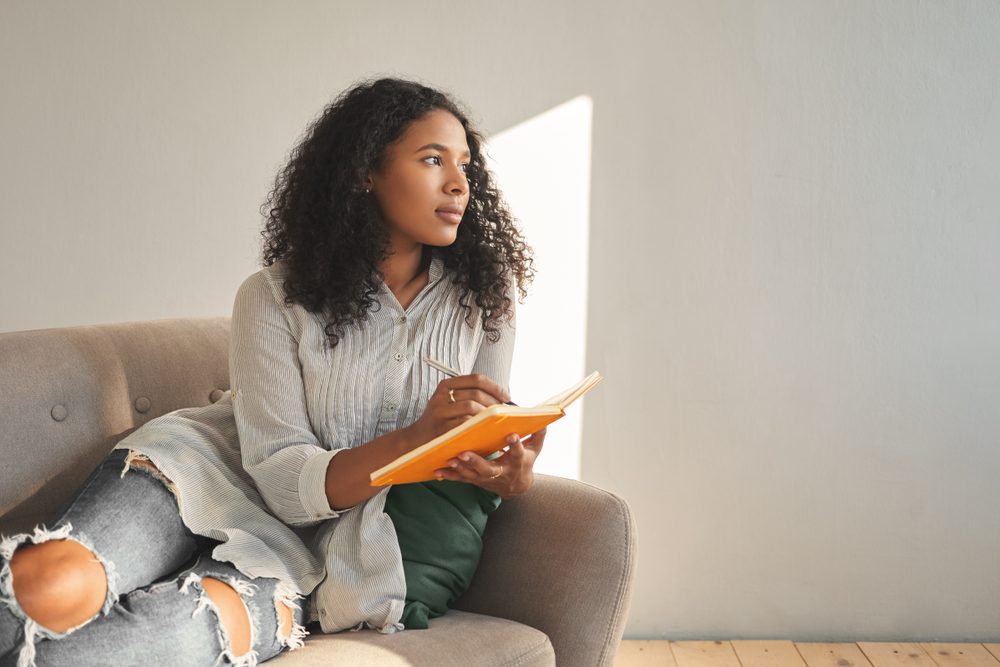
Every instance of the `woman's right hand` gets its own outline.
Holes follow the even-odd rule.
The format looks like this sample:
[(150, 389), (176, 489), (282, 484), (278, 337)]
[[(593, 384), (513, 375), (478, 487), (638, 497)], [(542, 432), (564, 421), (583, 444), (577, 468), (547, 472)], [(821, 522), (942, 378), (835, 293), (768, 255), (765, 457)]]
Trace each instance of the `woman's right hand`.
[(509, 402), (511, 397), (504, 389), (485, 375), (474, 374), (448, 378), (440, 382), (429, 400), (421, 417), (411, 424), (409, 428), (414, 437), (416, 447), (421, 445), (450, 430), (493, 404)]

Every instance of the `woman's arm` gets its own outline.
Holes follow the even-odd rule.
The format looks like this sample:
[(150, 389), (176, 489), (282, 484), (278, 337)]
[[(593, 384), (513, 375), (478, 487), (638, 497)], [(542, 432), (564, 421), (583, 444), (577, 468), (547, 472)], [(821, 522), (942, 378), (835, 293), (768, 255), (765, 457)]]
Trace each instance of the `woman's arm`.
[[(252, 477), (267, 506), (288, 525), (308, 525), (336, 516), (382, 490), (370, 485), (370, 473), (408, 451), (440, 435), (493, 403), (510, 400), (504, 389), (482, 374), (442, 380), (421, 416), (415, 423), (356, 447), (326, 450), (312, 430), (309, 418), (302, 370), (299, 360), (299, 332), (265, 273), (259, 272), (246, 280), (237, 291), (231, 322), (230, 370), (233, 405), (244, 468)], [(465, 400), (450, 402), (449, 389), (460, 392)]]
[[(383, 488), (370, 485), (370, 474), (396, 458), (444, 433), (490, 405), (511, 400), (506, 391), (486, 375), (465, 375), (441, 381), (430, 398), (421, 417), (409, 426), (389, 433), (358, 447), (344, 451), (330, 461), (326, 475), (326, 493), (331, 507), (335, 509), (351, 507), (379, 492)], [(463, 400), (451, 402), (451, 392), (457, 393)]]
[(326, 450), (313, 431), (308, 415), (306, 393), (299, 356), (298, 331), (266, 274), (259, 272), (246, 279), (237, 292), (232, 313), (229, 360), (233, 408), (239, 439), (243, 467), (250, 475), (267, 506), (276, 516), (289, 525), (309, 525), (339, 515), (329, 506), (324, 487), (326, 469), (330, 459), (345, 450)]

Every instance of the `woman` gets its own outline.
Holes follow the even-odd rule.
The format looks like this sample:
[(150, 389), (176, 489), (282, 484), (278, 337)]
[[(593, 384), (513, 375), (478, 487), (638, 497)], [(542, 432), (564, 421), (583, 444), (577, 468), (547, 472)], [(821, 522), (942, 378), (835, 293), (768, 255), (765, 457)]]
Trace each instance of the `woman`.
[[(2, 540), (0, 664), (107, 664), (112, 650), (115, 662), (213, 664), (221, 655), (234, 665), (251, 665), (301, 644), (306, 622), (318, 621), (324, 632), (365, 626), (391, 633), (442, 611), (440, 602), (462, 592), (434, 590), (435, 576), (417, 577), (407, 566), (413, 543), (401, 517), (428, 521), (415, 532), (449, 529), (448, 511), (475, 517), (472, 556), (488, 511), (501, 499), (527, 491), (545, 432), (521, 441), (512, 433), (507, 451), (493, 460), (464, 454), (436, 474), (446, 492), (431, 494), (438, 504), (411, 511), (417, 485), (382, 489), (369, 486), (369, 473), (495, 403), (506, 402), (514, 334), (514, 299), (532, 279), (531, 256), (487, 171), (480, 136), (448, 96), (412, 81), (383, 79), (358, 83), (328, 106), (293, 152), (265, 205), (263, 267), (238, 289), (231, 318), (230, 390), (214, 405), (179, 410), (150, 421), (120, 442), (48, 528)], [(429, 356), (464, 373), (450, 379), (423, 362)], [(407, 584), (438, 602), (416, 599)]]

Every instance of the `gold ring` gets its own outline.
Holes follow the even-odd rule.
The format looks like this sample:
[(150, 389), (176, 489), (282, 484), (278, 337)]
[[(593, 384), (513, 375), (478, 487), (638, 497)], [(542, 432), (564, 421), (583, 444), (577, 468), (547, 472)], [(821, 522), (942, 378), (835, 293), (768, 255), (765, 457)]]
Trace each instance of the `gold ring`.
[(455, 403), (456, 401), (454, 394), (454, 390), (453, 389), (449, 389), (448, 391), (449, 395), (450, 403)]
[(488, 479), (495, 479), (497, 478), (503, 474), (503, 466), (501, 463), (499, 470), (499, 472)]

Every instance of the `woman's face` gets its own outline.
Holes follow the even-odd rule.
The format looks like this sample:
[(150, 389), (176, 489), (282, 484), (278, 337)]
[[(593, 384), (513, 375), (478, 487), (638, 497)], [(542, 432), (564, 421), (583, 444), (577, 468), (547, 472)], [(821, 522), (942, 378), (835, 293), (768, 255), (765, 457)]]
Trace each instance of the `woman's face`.
[(459, 225), (468, 203), (469, 189), (465, 173), (470, 161), (470, 153), (463, 126), (457, 118), (447, 111), (435, 109), (410, 124), (400, 139), (388, 148), (382, 168), (370, 174), (368, 186), (376, 199), (383, 218), (389, 227), (392, 252), (405, 251), (418, 244), (446, 246), (455, 242)]

